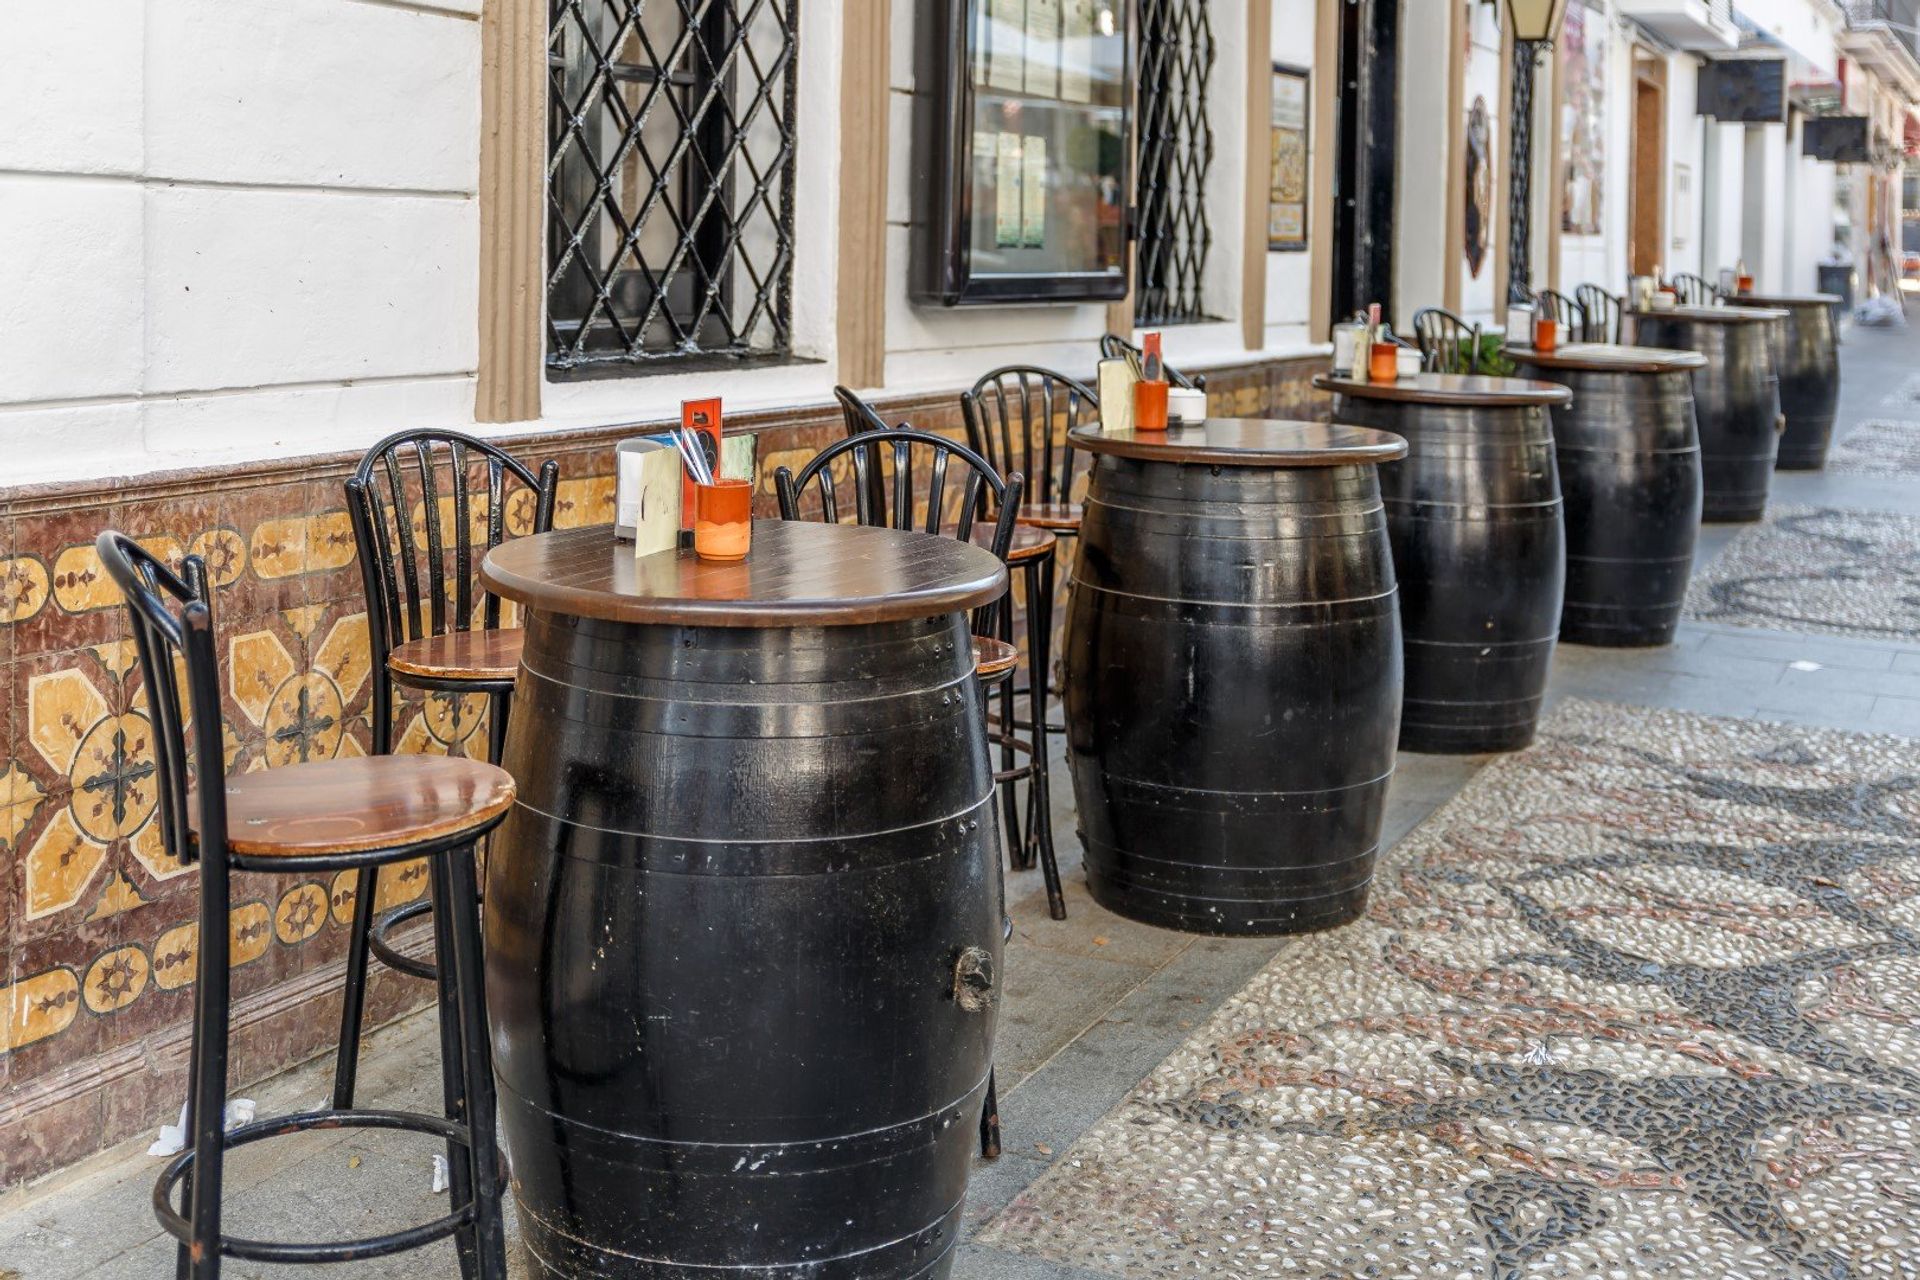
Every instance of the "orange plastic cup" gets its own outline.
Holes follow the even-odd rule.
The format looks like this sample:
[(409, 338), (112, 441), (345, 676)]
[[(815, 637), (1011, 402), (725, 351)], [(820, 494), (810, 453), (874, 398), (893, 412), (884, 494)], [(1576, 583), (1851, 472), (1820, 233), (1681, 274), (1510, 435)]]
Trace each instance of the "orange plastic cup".
[(1369, 361), (1370, 381), (1377, 383), (1392, 383), (1398, 379), (1398, 345), (1393, 343), (1373, 343), (1370, 350)]
[(1164, 431), (1168, 429), (1169, 382), (1162, 380), (1142, 380), (1134, 382), (1134, 406), (1133, 427), (1140, 431)]
[(717, 561), (738, 561), (746, 558), (750, 549), (753, 488), (750, 482), (740, 479), (720, 479), (713, 485), (694, 484), (694, 548), (698, 558)]
[(1536, 319), (1533, 338), (1533, 346), (1536, 351), (1543, 354), (1552, 354), (1557, 348), (1558, 328), (1557, 319), (1542, 316)]

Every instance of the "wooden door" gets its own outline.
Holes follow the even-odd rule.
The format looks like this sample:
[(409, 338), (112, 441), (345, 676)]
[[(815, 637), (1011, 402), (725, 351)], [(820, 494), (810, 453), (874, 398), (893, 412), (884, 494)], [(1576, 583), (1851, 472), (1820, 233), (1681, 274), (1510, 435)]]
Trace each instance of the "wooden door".
[(1663, 265), (1664, 232), (1665, 118), (1664, 87), (1655, 77), (1637, 70), (1634, 83), (1630, 177), (1629, 268), (1631, 275), (1651, 274)]

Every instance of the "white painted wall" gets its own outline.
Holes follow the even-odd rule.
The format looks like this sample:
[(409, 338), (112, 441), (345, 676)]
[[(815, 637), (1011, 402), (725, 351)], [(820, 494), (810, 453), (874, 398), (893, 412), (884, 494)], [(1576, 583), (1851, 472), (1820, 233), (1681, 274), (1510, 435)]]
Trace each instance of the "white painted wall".
[(0, 13), (0, 241), (0, 436), (13, 482), (140, 471), (225, 455), (309, 452), (370, 438), (403, 420), (463, 421), (470, 416), (476, 347), (478, 0), (450, 0), (430, 11), (338, 0), (288, 0), (266, 7), (209, 0), (94, 0), (84, 6), (8, 4)]
[(1447, 108), (1451, 59), (1446, 55), (1458, 30), (1456, 4), (1412, 5), (1402, 10), (1395, 188), (1394, 284), (1397, 315), (1391, 317), (1397, 332), (1411, 335), (1413, 314), (1425, 307), (1443, 305), (1448, 277), (1465, 267), (1450, 260), (1446, 247), (1452, 174), (1464, 163), (1461, 145), (1465, 122), (1453, 119)]
[[(1688, 54), (1673, 54), (1666, 58), (1667, 164), (1664, 270), (1701, 274), (1706, 255), (1709, 171), (1707, 135), (1713, 123), (1696, 113), (1700, 60)], [(1683, 193), (1674, 177), (1674, 165), (1687, 164), (1691, 174), (1691, 193)], [(1626, 267), (1623, 247), (1622, 270)]]

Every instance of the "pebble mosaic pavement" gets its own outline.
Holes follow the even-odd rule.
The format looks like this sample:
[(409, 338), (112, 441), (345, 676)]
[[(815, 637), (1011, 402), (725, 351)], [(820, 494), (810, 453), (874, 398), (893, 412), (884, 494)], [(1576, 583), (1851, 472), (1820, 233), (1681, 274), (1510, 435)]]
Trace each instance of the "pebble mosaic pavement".
[(1567, 700), (1530, 751), (1496, 761), (1388, 856), (1364, 922), (1292, 945), (980, 1233), (986, 1245), (1117, 1276), (1482, 1277), (1686, 1277), (1710, 1280), (1920, 1276), (1920, 755), (1910, 741)]
[(1920, 422), (1884, 420), (1873, 420), (1862, 423), (1831, 448), (1826, 469), (1831, 473), (1893, 477), (1920, 476)]
[(1684, 610), (1687, 618), (1751, 627), (1867, 638), (1920, 637), (1920, 519), (1909, 515), (1818, 507), (1779, 507), (1770, 512), (1766, 523), (1745, 529), (1693, 579)]

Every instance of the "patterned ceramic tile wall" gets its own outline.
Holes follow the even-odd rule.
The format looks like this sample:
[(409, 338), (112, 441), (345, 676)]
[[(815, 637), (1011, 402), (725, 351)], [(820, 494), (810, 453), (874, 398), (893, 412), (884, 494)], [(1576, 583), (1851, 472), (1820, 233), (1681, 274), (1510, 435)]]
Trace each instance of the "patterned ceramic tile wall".
[[(181, 1096), (197, 941), (194, 872), (169, 859), (158, 835), (152, 734), (124, 610), (91, 545), (102, 527), (121, 528), (170, 560), (198, 553), (210, 567), (225, 678), (225, 743), (233, 771), (368, 752), (371, 689), (365, 608), (341, 483), (352, 460), (336, 458), (154, 478), (112, 490), (0, 493), (0, 934), (8, 948), (0, 972), (0, 1187), (40, 1174), (161, 1121)], [(232, 915), (236, 1083), (260, 1077), (331, 1046), (337, 1029), (338, 971), (355, 892), (352, 873), (315, 879), (238, 876)], [(556, 457), (562, 470), (556, 525), (607, 523), (613, 515), (612, 443), (626, 431), (602, 431), (515, 444), (525, 458)], [(484, 703), (416, 694), (400, 698), (395, 741), (401, 751), (484, 755)], [(1213, 375), (1216, 413), (1311, 416), (1311, 363), (1245, 367)], [(841, 434), (837, 413), (816, 409), (735, 420), (733, 427), (760, 433), (761, 511), (772, 515), (772, 469), (798, 465)], [(957, 400), (947, 394), (885, 404), (886, 417), (962, 438)], [(375, 990), (376, 1017), (424, 1002), (427, 987), (382, 972)], [(423, 867), (380, 879), (382, 903), (400, 903), (424, 892)]]

